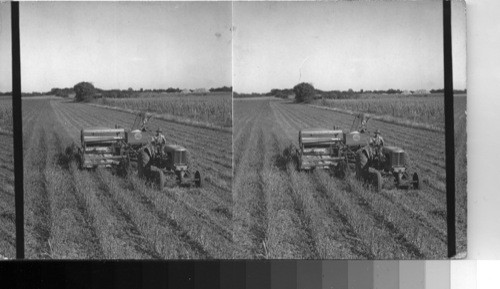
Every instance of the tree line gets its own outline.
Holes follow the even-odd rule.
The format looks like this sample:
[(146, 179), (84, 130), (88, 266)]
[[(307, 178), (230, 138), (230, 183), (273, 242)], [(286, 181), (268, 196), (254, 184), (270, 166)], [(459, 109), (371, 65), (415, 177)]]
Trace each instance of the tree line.
[[(408, 90), (404, 91), (400, 89), (396, 89), (390, 88), (386, 90), (367, 90), (361, 89), (357, 91), (352, 89), (342, 90), (334, 90), (326, 91), (314, 88), (312, 84), (304, 82), (296, 85), (291, 89), (272, 89), (266, 93), (233, 93), (233, 98), (264, 97), (293, 98), (298, 102), (310, 102), (315, 99), (352, 99), (361, 98), (363, 94), (409, 94), (407, 95), (415, 94), (419, 95), (424, 94), (443, 93), (445, 89), (431, 89), (430, 91), (424, 90)], [(454, 94), (460, 94), (467, 93), (466, 89), (462, 90), (454, 90)]]
[[(145, 89), (141, 88), (135, 91), (133, 88), (123, 89), (112, 89), (106, 90), (95, 87), (91, 82), (82, 81), (72, 87), (62, 88), (53, 88), (49, 91), (43, 92), (33, 92), (27, 93), (23, 92), (21, 96), (36, 96), (53, 95), (66, 98), (74, 95), (76, 101), (90, 101), (96, 98), (124, 98), (139, 97), (141, 93), (180, 93), (184, 92), (195, 93), (199, 92), (199, 89), (195, 89), (183, 90), (184, 89), (170, 87), (166, 89)], [(224, 86), (222, 87), (209, 88), (209, 92), (232, 92), (232, 86)], [(0, 92), (0, 95), (11, 95), (13, 92)], [(202, 89), (205, 95), (207, 90)]]

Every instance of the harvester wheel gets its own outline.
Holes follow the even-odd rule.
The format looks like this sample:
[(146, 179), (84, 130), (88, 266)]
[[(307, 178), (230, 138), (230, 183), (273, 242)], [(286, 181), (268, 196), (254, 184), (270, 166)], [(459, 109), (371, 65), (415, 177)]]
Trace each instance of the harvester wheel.
[(83, 152), (82, 148), (78, 148), (78, 151), (76, 156), (75, 157), (77, 165), (80, 170), (83, 170)]
[(339, 162), (335, 169), (336, 171), (336, 176), (339, 178), (343, 179), (347, 176), (348, 172), (348, 167), (346, 162), (342, 160), (342, 161)]
[(146, 176), (147, 176), (147, 169), (146, 167), (149, 162), (150, 159), (149, 156), (145, 150), (141, 150), (138, 156), (137, 166), (138, 168), (138, 176), (142, 178)]
[(417, 190), (419, 190), (421, 188), (420, 183), (420, 181), (417, 173), (414, 173), (413, 176), (413, 188)]
[(301, 170), (301, 161), (302, 157), (301, 153), (299, 149), (296, 149), (295, 152), (295, 160), (296, 170), (300, 172)]
[(121, 176), (125, 177), (129, 175), (130, 169), (130, 163), (128, 159), (123, 159), (119, 164), (118, 170), (118, 174)]
[(375, 171), (370, 173), (372, 179), (372, 183), (376, 191), (376, 192), (380, 192), (382, 188), (382, 177), (380, 172), (379, 171)]
[(202, 182), (200, 173), (198, 172), (200, 171), (196, 171), (194, 176), (194, 180), (196, 187), (201, 187), (201, 182)]

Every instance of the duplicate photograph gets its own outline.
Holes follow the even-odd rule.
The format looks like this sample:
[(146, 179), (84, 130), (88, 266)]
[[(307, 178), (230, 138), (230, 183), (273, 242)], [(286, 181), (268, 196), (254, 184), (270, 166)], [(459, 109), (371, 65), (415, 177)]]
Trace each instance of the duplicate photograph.
[[(233, 7), (233, 114), (234, 122), (233, 233), (238, 249), (234, 251), (234, 258), (305, 259), (447, 259), (447, 224), (444, 98), (443, 4), (437, 1), (339, 1), (330, 2), (234, 2)], [(452, 1), (452, 27), (455, 129), (457, 251), (464, 257), (466, 250), (466, 103), (465, 2)]]
[(183, 259), (230, 258), (234, 244), (231, 236), (232, 178), (232, 157), (231, 2), (158, 2), (154, 3), (136, 2), (59, 2), (29, 3), (20, 3), (20, 22), (23, 129), (26, 258), (36, 259)]

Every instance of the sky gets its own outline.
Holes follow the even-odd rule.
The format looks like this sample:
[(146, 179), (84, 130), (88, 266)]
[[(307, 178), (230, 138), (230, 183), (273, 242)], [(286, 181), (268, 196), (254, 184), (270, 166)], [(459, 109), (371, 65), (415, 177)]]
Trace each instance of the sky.
[(0, 5), (0, 92), (11, 91), (12, 87), (12, 70), (11, 37), (11, 19), (10, 15), (11, 11), (11, 7), (10, 3), (1, 2)]
[[(442, 1), (429, 1), (317, 2), (190, 2), (150, 3), (103, 2), (29, 2), (20, 4), (22, 90), (26, 92), (47, 91), (54, 87), (70, 87), (81, 81), (88, 81), (103, 89), (152, 88), (207, 88), (233, 85), (236, 92), (267, 92), (273, 88), (290, 88), (300, 82), (309, 82), (319, 89), (330, 90), (363, 89), (367, 90), (392, 88), (406, 90), (443, 88)], [(466, 27), (464, 2), (456, 1), (452, 4), (454, 88), (465, 89), (466, 71)], [(11, 91), (10, 3), (0, 3), (0, 91)]]
[[(194, 89), (227, 86), (231, 85), (231, 2), (191, 3), (174, 3), (74, 2), (20, 3), (21, 65), (22, 90), (26, 92), (35, 91), (47, 91), (54, 87), (71, 87), (81, 81), (90, 81), (97, 87), (105, 89), (126, 89), (130, 87), (137, 89), (178, 87)], [(11, 86), (3, 81), (7, 79), (3, 68), (0, 91), (10, 90)], [(2, 22), (6, 12), (2, 4)], [(9, 46), (2, 45), (2, 55)]]
[[(397, 1), (346, 2), (235, 2), (233, 8), (233, 85), (236, 92), (244, 93), (269, 91), (273, 88), (290, 88), (301, 82), (307, 82), (322, 90), (399, 89), (408, 90), (440, 88), (444, 87), (442, 1)], [(465, 66), (466, 62), (465, 49), (465, 10), (462, 2), (453, 3), (453, 20), (454, 86), (457, 90), (465, 88)]]

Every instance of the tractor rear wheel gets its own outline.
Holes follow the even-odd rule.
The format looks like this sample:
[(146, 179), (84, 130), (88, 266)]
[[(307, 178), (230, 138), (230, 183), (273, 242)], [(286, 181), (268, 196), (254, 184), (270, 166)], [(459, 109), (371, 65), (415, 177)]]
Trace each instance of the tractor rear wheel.
[(194, 176), (194, 180), (196, 187), (201, 187), (201, 182), (202, 182), (200, 173), (198, 172), (200, 171), (196, 171)]
[(141, 150), (138, 156), (137, 166), (138, 168), (138, 176), (141, 178), (143, 178), (147, 176), (147, 165), (149, 162), (150, 158), (146, 151), (145, 150)]
[(376, 171), (371, 173), (370, 172), (371, 176), (372, 183), (376, 191), (376, 192), (380, 192), (382, 188), (382, 177), (380, 172), (378, 171)]
[(156, 167), (152, 166), (151, 169), (151, 176), (152, 180), (159, 190), (161, 190), (164, 188), (165, 184), (165, 176), (162, 170)]
[(414, 173), (413, 176), (413, 188), (417, 190), (419, 190), (421, 187), (419, 178), (417, 173)]

